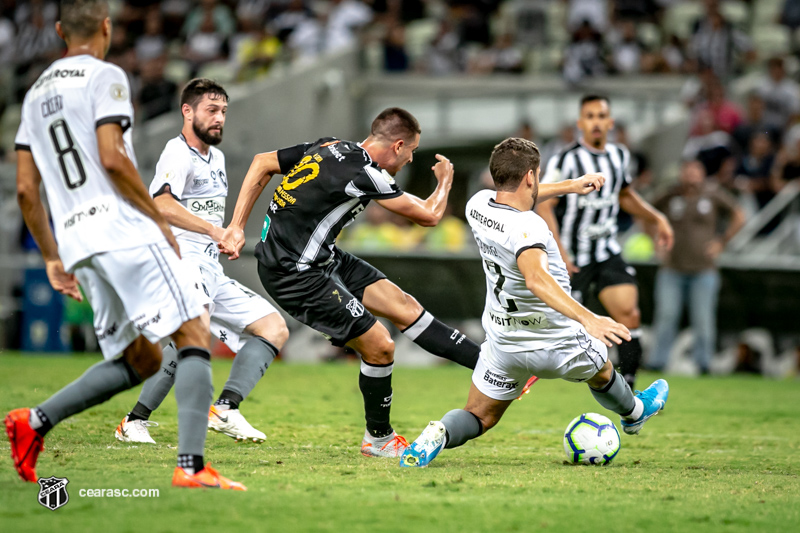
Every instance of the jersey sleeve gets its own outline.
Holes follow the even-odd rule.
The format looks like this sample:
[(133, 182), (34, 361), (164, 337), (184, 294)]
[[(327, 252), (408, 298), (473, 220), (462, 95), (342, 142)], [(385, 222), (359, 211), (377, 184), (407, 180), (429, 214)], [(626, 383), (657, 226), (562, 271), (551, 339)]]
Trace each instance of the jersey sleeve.
[(513, 229), (510, 234), (510, 243), (516, 258), (525, 251), (532, 248), (540, 249), (546, 252), (546, 244), (550, 237), (550, 231), (547, 225), (542, 218), (532, 213), (525, 213), (524, 223), (517, 228)]
[(22, 119), (15, 138), (15, 150), (22, 150), (31, 151), (30, 144), (30, 139), (26, 124), (26, 120)]
[(558, 183), (565, 180), (576, 178), (575, 171), (575, 151), (567, 149), (550, 158), (544, 171), (544, 175), (541, 178), (541, 183)]
[(629, 186), (633, 183), (633, 179), (630, 170), (630, 162), (631, 158), (629, 150), (625, 146), (618, 145), (621, 153), (622, 165), (622, 173), (623, 181), (622, 179), (621, 190)]
[(169, 192), (175, 199), (179, 201), (183, 199), (184, 191), (189, 180), (193, 178), (189, 155), (169, 144), (165, 149), (160, 158), (157, 164), (154, 178), (150, 185), (149, 192), (153, 198), (166, 193), (167, 186), (169, 186)]
[(348, 193), (355, 196), (361, 196), (371, 199), (388, 199), (401, 196), (403, 192), (398, 185), (395, 180), (386, 170), (380, 169), (367, 163), (348, 187)]
[(303, 143), (287, 148), (279, 149), (277, 153), (281, 174), (285, 174), (289, 172), (305, 154), (308, 149), (312, 146), (312, 143)]
[(90, 88), (93, 94), (95, 127), (97, 128), (105, 124), (112, 123), (120, 124), (124, 133), (132, 125), (133, 107), (130, 98), (130, 88), (127, 76), (123, 70), (111, 64), (102, 69), (93, 77)]

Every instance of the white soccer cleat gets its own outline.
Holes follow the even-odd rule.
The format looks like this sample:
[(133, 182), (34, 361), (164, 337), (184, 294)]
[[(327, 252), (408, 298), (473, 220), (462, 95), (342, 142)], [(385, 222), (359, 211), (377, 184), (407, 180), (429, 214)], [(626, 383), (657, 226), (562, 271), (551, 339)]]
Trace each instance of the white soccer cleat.
[(361, 450), (362, 455), (369, 457), (386, 457), (395, 458), (400, 457), (408, 446), (407, 440), (393, 431), (390, 435), (380, 438), (373, 437), (369, 432), (365, 430), (365, 434), (362, 441)]
[(238, 441), (251, 441), (255, 443), (263, 443), (266, 439), (266, 435), (262, 432), (255, 429), (247, 421), (238, 409), (220, 409), (219, 406), (212, 405), (209, 411), (208, 420), (208, 427), (212, 430), (226, 435)]
[(115, 437), (119, 440), (123, 442), (156, 444), (149, 433), (148, 427), (157, 427), (159, 423), (138, 419), (129, 421), (127, 414), (117, 427), (115, 431)]

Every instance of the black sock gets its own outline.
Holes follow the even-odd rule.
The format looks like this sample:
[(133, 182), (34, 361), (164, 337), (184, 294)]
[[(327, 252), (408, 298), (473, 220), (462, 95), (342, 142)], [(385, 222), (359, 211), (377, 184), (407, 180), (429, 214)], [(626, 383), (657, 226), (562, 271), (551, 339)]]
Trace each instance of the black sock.
[(128, 415), (128, 421), (139, 420), (149, 420), (152, 410), (143, 405), (141, 402), (137, 402), (137, 403), (133, 409)]
[(480, 346), (468, 338), (458, 330), (450, 327), (441, 322), (425, 310), (421, 315), (407, 328), (402, 333), (418, 345), (434, 355), (447, 359), (467, 368), (474, 369), (479, 358)]
[(199, 472), (204, 469), (204, 460), (202, 455), (179, 454), (177, 464), (180, 467), (185, 469), (190, 468), (194, 469), (195, 474)]
[(393, 430), (390, 421), (390, 415), (392, 396), (391, 378), (393, 363), (386, 365), (372, 365), (362, 361), (359, 379), (359, 387), (362, 393), (364, 400), (366, 424), (367, 429), (373, 437), (380, 438), (392, 434)]
[(630, 341), (624, 341), (618, 346), (619, 360), (619, 371), (622, 375), (632, 391), (634, 388), (635, 377), (641, 362), (642, 356), (642, 350), (638, 335), (638, 331), (634, 330)]
[(235, 392), (225, 389), (224, 388), (214, 405), (227, 405), (231, 409), (239, 409), (239, 404), (243, 401), (243, 397), (239, 394)]
[[(31, 427), (43, 438), (53, 427), (52, 423), (44, 413), (42, 410), (37, 407), (31, 408), (31, 415), (38, 418), (39, 423), (36, 425), (39, 427)], [(30, 417), (29, 422), (30, 424)]]

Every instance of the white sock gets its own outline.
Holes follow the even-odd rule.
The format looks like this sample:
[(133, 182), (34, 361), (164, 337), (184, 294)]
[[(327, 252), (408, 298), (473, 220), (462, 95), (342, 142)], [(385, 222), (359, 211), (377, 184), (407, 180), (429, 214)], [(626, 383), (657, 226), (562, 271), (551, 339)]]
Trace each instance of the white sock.
[(644, 409), (643, 403), (638, 397), (634, 397), (635, 405), (633, 411), (628, 415), (622, 418), (628, 421), (636, 421), (642, 416)]
[(43, 424), (38, 414), (36, 409), (31, 409), (29, 415), (29, 424), (31, 428), (35, 430), (43, 426)]

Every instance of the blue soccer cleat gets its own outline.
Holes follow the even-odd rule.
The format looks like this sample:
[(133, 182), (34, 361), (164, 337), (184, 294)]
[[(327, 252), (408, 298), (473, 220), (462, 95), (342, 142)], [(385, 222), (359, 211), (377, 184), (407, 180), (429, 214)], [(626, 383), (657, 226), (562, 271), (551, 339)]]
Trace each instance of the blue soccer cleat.
[(621, 418), (621, 425), (625, 433), (631, 435), (638, 434), (646, 421), (664, 408), (669, 394), (669, 387), (667, 381), (660, 379), (654, 382), (643, 391), (637, 391), (635, 396), (643, 402), (644, 409), (642, 415), (636, 421), (627, 421)]
[(401, 457), (400, 462), (400, 467), (417, 467), (422, 468), (427, 466), (440, 452), (444, 448), (446, 436), (446, 430), (444, 425), (439, 421), (431, 421), (418, 438), (406, 448)]

